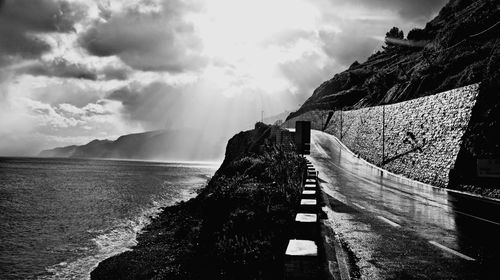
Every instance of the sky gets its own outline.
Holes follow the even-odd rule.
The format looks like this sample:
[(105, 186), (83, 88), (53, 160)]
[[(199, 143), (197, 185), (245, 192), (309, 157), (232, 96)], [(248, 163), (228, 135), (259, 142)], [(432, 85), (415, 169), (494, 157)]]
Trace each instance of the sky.
[(246, 0), (0, 0), (0, 156), (31, 156), (44, 149), (75, 144), (83, 144), (95, 139), (115, 139), (120, 135), (159, 129), (191, 129), (207, 131), (207, 135), (230, 135), (250, 128), (261, 119), (262, 110), (265, 117), (297, 109), (323, 81), (344, 70), (357, 59), (360, 63), (382, 47), (385, 34), (393, 25), (407, 32), (414, 27), (423, 27), (445, 4), (446, 0)]

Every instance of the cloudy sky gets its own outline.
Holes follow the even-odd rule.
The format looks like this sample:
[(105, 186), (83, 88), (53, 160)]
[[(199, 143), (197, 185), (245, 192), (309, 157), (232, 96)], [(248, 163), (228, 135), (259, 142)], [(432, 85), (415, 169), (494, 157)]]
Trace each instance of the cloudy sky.
[(381, 46), (385, 32), (393, 26), (398, 26), (406, 32), (414, 27), (421, 27), (440, 10), (446, 1), (440, 0), (209, 0), (0, 0), (0, 155), (33, 155), (42, 149), (71, 144), (82, 144), (94, 139), (113, 139), (122, 134), (158, 129), (204, 129), (212, 133), (229, 134), (246, 129), (259, 119), (262, 111), (268, 116), (297, 108), (319, 84), (350, 65), (355, 60), (362, 61)]

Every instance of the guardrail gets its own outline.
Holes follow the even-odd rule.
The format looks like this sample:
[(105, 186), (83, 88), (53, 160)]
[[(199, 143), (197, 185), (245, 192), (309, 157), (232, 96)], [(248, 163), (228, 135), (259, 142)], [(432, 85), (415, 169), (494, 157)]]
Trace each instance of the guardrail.
[(306, 158), (307, 164), (307, 175), (304, 180), (300, 203), (299, 210), (295, 218), (294, 230), (288, 244), (285, 254), (284, 279), (296, 280), (317, 279), (321, 278), (321, 270), (318, 246), (320, 238), (320, 228), (318, 216), (320, 209), (318, 203), (319, 187), (318, 178), (318, 174), (313, 165)]

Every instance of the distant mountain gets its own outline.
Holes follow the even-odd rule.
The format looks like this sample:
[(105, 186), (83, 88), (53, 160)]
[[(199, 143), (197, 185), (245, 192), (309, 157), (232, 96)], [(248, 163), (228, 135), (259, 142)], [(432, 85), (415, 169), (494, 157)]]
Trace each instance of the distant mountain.
[(349, 69), (337, 74), (314, 90), (312, 96), (303, 104), (299, 110), (290, 114), (288, 119), (312, 110), (329, 110), (352, 109), (399, 102), (433, 94), (483, 81), (500, 71), (496, 65), (499, 63), (500, 44), (497, 39), (500, 32), (500, 0), (451, 0), (434, 19), (427, 23), (424, 29), (415, 29), (409, 32), (406, 38), (397, 28), (388, 32), (384, 49), (372, 55), (363, 63), (354, 62)]
[(45, 150), (38, 154), (42, 157), (62, 157), (85, 158), (108, 158), (131, 159), (158, 160), (214, 160), (221, 159), (224, 154), (224, 150), (227, 139), (222, 136), (218, 138), (210, 137), (204, 137), (203, 133), (197, 131), (187, 130), (177, 130), (173, 131), (165, 130), (158, 130), (141, 133), (124, 135), (114, 141), (108, 140), (94, 140), (84, 145), (79, 146), (75, 145)]

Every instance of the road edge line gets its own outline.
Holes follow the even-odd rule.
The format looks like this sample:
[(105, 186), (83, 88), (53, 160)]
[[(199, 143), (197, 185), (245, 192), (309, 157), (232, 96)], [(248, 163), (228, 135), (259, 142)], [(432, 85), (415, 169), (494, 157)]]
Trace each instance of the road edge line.
[(337, 234), (336, 233), (333, 240), (334, 244), (335, 252), (337, 260), (337, 265), (338, 263), (340, 275), (342, 280), (349, 280), (351, 279), (349, 271), (349, 267), (347, 263), (348, 262), (347, 257), (347, 255), (342, 246)]
[(379, 215), (380, 216), (377, 216), (379, 219), (394, 227), (400, 227), (402, 226), (397, 223), (392, 221), (384, 217)]
[(455, 255), (462, 258), (466, 260), (472, 261), (476, 261), (477, 260), (473, 258), (459, 252), (445, 246), (435, 241), (431, 240), (430, 239), (429, 243), (445, 251)]
[(427, 186), (431, 187), (438, 190), (454, 193), (465, 195), (481, 199), (488, 200), (493, 202), (500, 203), (500, 199), (488, 197), (472, 193), (456, 190), (445, 188), (438, 187), (409, 178), (400, 174), (397, 174), (382, 168), (374, 164), (369, 162), (349, 149), (346, 145), (335, 136), (331, 134), (324, 132), (316, 130), (316, 131), (321, 132), (333, 137), (343, 148), (353, 155), (364, 161), (369, 165), (379, 170), (379, 171), (387, 173), (393, 176)]
[(367, 208), (357, 203), (353, 202), (352, 203), (353, 205), (363, 210), (367, 210), (365, 209)]

